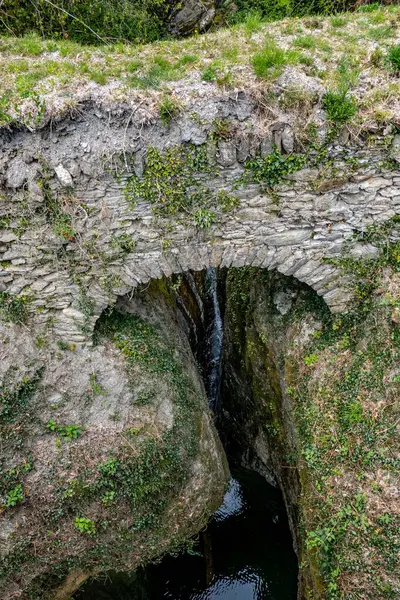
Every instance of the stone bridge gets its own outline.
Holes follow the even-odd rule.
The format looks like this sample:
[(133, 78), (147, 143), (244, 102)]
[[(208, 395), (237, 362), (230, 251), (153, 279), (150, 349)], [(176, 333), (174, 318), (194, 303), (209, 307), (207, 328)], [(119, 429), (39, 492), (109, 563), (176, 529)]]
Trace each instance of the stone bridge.
[[(271, 190), (251, 181), (245, 184), (239, 182), (247, 158), (260, 154), (267, 157), (275, 145), (287, 154), (296, 148), (295, 130), (289, 119), (265, 127), (252, 100), (243, 93), (210, 98), (198, 98), (170, 123), (162, 124), (152, 104), (140, 102), (129, 108), (85, 106), (77, 116), (67, 117), (38, 131), (3, 131), (0, 173), (3, 188), (0, 203), (0, 288), (7, 298), (22, 297), (29, 314), (28, 326), (34, 328), (35, 336), (50, 330), (56, 338), (75, 343), (88, 342), (95, 322), (102, 310), (115, 302), (117, 297), (152, 279), (186, 271), (217, 267), (259, 266), (293, 276), (312, 287), (335, 313), (344, 310), (350, 297), (347, 279), (327, 260), (342, 256), (343, 248), (354, 257), (374, 256), (378, 250), (354, 235), (374, 223), (382, 223), (400, 212), (400, 173), (385, 167), (385, 150), (333, 145), (327, 147), (331, 160), (320, 168), (305, 168), (289, 175)], [(217, 197), (220, 189), (237, 199), (228, 212), (215, 203), (211, 225), (197, 228), (190, 214), (160, 216), (145, 197), (133, 204), (127, 193), (132, 172), (141, 178), (146, 167), (146, 151), (151, 146), (161, 150), (189, 143), (194, 147), (205, 147), (211, 170), (193, 175), (203, 190)], [(222, 123), (230, 129), (217, 135)]]

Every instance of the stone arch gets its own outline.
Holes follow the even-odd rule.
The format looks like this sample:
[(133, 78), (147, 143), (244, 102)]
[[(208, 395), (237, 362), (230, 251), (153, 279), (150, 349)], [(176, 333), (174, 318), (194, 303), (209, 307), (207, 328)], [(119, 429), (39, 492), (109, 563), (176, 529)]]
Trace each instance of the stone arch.
[[(339, 312), (345, 309), (351, 295), (346, 285), (347, 281), (336, 267), (328, 263), (314, 259), (303, 246), (262, 244), (258, 245), (241, 245), (235, 246), (193, 242), (193, 243), (171, 249), (167, 252), (157, 251), (139, 255), (133, 253), (125, 258), (122, 264), (114, 272), (118, 274), (118, 285), (106, 295), (94, 278), (89, 285), (87, 292), (95, 304), (94, 314), (87, 323), (86, 342), (90, 339), (91, 333), (101, 312), (116, 301), (117, 297), (131, 292), (140, 285), (144, 285), (155, 279), (191, 271), (201, 271), (211, 267), (223, 268), (238, 267), (258, 267), (270, 270), (275, 270), (284, 275), (293, 277), (306, 284), (322, 297), (332, 312)], [(70, 331), (70, 341), (77, 341), (75, 336), (82, 337), (82, 322), (85, 318), (79, 307), (79, 301), (75, 300), (69, 308), (63, 310), (56, 326), (57, 333), (65, 336), (66, 331)], [(281, 234), (283, 242), (285, 234)], [(62, 328), (58, 329), (59, 322)]]
[[(189, 270), (199, 271), (208, 267), (253, 266), (276, 270), (304, 282), (322, 296), (332, 312), (344, 311), (350, 296), (347, 278), (328, 259), (341, 258), (344, 246), (352, 257), (374, 257), (379, 249), (354, 237), (371, 225), (383, 223), (399, 213), (400, 179), (397, 172), (384, 166), (382, 152), (359, 148), (329, 147), (332, 169), (304, 168), (286, 174), (273, 191), (249, 178), (244, 185), (242, 179), (249, 157), (267, 157), (275, 145), (288, 154), (295, 149), (292, 127), (287, 122), (264, 129), (254, 100), (244, 92), (191, 100), (180, 115), (168, 125), (161, 123), (152, 109), (139, 103), (128, 113), (120, 108), (104, 113), (90, 105), (78, 120), (66, 119), (52, 128), (34, 132), (20, 131), (5, 136), (3, 152), (4, 211), (12, 226), (0, 231), (0, 250), (2, 265), (0, 289), (11, 295), (32, 297), (31, 318), (37, 331), (51, 320), (54, 335), (72, 343), (89, 343), (95, 322), (106, 306), (112, 305), (117, 297), (150, 280)], [(151, 147), (162, 153), (173, 146), (182, 147), (203, 148), (212, 166), (207, 173), (196, 171), (192, 177), (216, 199), (219, 192), (235, 197), (234, 207), (227, 211), (215, 204), (216, 220), (207, 229), (196, 229), (192, 221), (172, 214), (160, 216), (149, 201), (141, 197), (132, 204), (125, 191), (131, 177), (141, 178), (146, 167), (146, 153)], [(72, 222), (77, 235), (64, 230), (61, 237), (48, 217), (49, 198), (58, 198), (73, 215)], [(20, 230), (18, 222), (21, 193), (30, 219)], [(229, 122), (228, 136), (215, 137), (215, 126), (221, 119)], [(116, 155), (123, 172), (117, 178), (111, 166)], [(115, 244), (120, 238), (132, 240), (129, 246), (115, 251)], [(350, 156), (352, 168), (346, 161)]]

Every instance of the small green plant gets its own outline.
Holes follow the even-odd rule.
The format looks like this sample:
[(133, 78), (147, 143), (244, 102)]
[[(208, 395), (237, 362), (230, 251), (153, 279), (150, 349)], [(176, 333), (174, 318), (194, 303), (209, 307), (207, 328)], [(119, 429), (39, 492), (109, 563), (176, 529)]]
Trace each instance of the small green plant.
[(304, 167), (306, 163), (306, 157), (303, 155), (282, 155), (277, 148), (274, 151), (263, 158), (259, 157), (255, 159), (248, 160), (245, 165), (247, 170), (251, 172), (251, 176), (253, 180), (259, 183), (265, 184), (270, 187), (277, 185), (282, 182), (287, 175), (296, 171)]
[(201, 75), (202, 80), (210, 82), (216, 80), (218, 72), (217, 66), (210, 64), (203, 71)]
[(390, 46), (389, 51), (387, 57), (388, 62), (394, 72), (399, 73), (400, 71), (400, 44)]
[(108, 458), (104, 463), (99, 466), (99, 471), (104, 475), (115, 475), (117, 472), (119, 468), (119, 462), (117, 459), (113, 458)]
[(317, 355), (313, 353), (309, 355), (304, 357), (304, 362), (306, 366), (310, 366), (316, 363), (319, 359), (318, 355)]
[(115, 499), (116, 495), (116, 492), (112, 490), (110, 490), (105, 493), (101, 499), (103, 504), (107, 506), (112, 503)]
[(58, 425), (54, 420), (51, 420), (46, 423), (46, 428), (51, 432), (57, 433), (67, 440), (71, 441), (79, 438), (83, 430), (83, 427), (75, 424), (67, 425), (66, 426), (62, 425)]
[(18, 324), (26, 323), (28, 316), (27, 307), (32, 298), (29, 296), (14, 296), (6, 292), (0, 292), (0, 315), (5, 321), (9, 321)]
[(4, 505), (6, 507), (13, 507), (15, 506), (24, 499), (24, 493), (23, 488), (21, 484), (17, 484), (16, 486), (7, 493), (6, 498)]
[(316, 47), (316, 42), (315, 38), (311, 35), (303, 35), (305, 36), (300, 36), (294, 39), (293, 41), (293, 45), (300, 48), (305, 49), (315, 49)]
[(325, 110), (329, 119), (333, 122), (339, 125), (342, 125), (347, 122), (357, 113), (358, 108), (355, 101), (348, 93), (348, 89), (344, 88), (336, 92), (329, 90), (327, 91), (323, 98), (323, 107)]
[(96, 528), (95, 524), (92, 520), (82, 517), (75, 517), (74, 524), (75, 528), (81, 533), (89, 535), (95, 535), (96, 533)]
[[(377, 67), (381, 67), (384, 63), (385, 57), (383, 52), (381, 48), (377, 47), (379, 48), (375, 48), (371, 54), (370, 58), (370, 62), (372, 66)], [(400, 58), (399, 60), (399, 66), (400, 64)]]
[(246, 18), (243, 23), (243, 27), (246, 33), (249, 35), (260, 30), (262, 26), (263, 21), (262, 16), (257, 10), (252, 10), (247, 14)]
[(165, 125), (169, 124), (172, 120), (174, 118), (179, 114), (180, 108), (179, 102), (175, 98), (166, 96), (159, 105), (159, 109), (161, 121)]
[(240, 207), (240, 201), (237, 197), (232, 194), (230, 194), (225, 190), (220, 190), (217, 194), (217, 199), (220, 206), (224, 212), (230, 212), (236, 208)]
[(55, 234), (69, 241), (74, 241), (76, 234), (76, 230), (72, 227), (71, 222), (71, 216), (67, 214), (60, 214), (53, 220), (53, 229)]
[(211, 227), (214, 222), (215, 224), (216, 218), (216, 213), (210, 210), (203, 208), (199, 208), (194, 214), (194, 222), (196, 227), (200, 229), (207, 229)]
[(107, 74), (102, 71), (94, 70), (90, 71), (89, 72), (89, 78), (96, 83), (100, 85), (104, 85), (107, 83), (108, 79)]
[(96, 373), (91, 373), (90, 376), (90, 389), (93, 395), (97, 396), (100, 395), (107, 395), (108, 393), (107, 391), (102, 384), (98, 381), (98, 377)]
[(347, 19), (339, 15), (335, 15), (331, 17), (330, 22), (330, 23), (332, 27), (337, 28), (344, 27), (347, 23)]
[(253, 69), (256, 75), (261, 78), (268, 78), (271, 76), (277, 76), (280, 72), (287, 61), (285, 53), (282, 49), (273, 42), (269, 41), (266, 46), (262, 51), (255, 54), (252, 60)]
[(215, 141), (220, 139), (227, 140), (231, 139), (233, 131), (233, 126), (232, 122), (227, 119), (215, 119), (213, 122), (213, 130), (212, 134)]

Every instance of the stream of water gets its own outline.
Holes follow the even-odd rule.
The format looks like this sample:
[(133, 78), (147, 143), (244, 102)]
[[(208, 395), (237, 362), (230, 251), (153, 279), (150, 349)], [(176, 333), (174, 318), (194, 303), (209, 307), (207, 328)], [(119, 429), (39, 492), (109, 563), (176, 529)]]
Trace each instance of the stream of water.
[(297, 564), (282, 498), (279, 491), (271, 486), (259, 475), (252, 471), (241, 469), (235, 472), (222, 504), (215, 514), (202, 536), (195, 555), (184, 553), (176, 557), (166, 556), (159, 564), (151, 565), (131, 578), (127, 575), (113, 574), (104, 581), (99, 581), (88, 584), (75, 596), (76, 600), (297, 600)]

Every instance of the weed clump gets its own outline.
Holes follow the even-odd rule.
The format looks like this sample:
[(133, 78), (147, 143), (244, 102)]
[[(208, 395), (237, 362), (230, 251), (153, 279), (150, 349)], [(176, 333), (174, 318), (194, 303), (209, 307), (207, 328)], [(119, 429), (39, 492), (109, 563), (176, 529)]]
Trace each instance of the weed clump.
[(27, 296), (13, 296), (6, 292), (0, 292), (0, 316), (5, 320), (17, 324), (22, 324), (27, 322), (28, 316), (27, 306), (31, 300), (31, 298)]
[(253, 69), (256, 75), (261, 78), (268, 79), (279, 75), (283, 67), (287, 61), (286, 55), (283, 49), (282, 49), (273, 42), (269, 42), (263, 50), (255, 54), (252, 60)]
[(355, 101), (348, 93), (348, 89), (344, 88), (337, 92), (330, 90), (327, 91), (323, 98), (323, 107), (325, 110), (329, 119), (333, 122), (339, 125), (342, 125), (347, 122), (357, 113), (358, 108)]
[(390, 47), (387, 57), (389, 64), (394, 72), (399, 73), (400, 73), (400, 44), (396, 45), (394, 45)]

